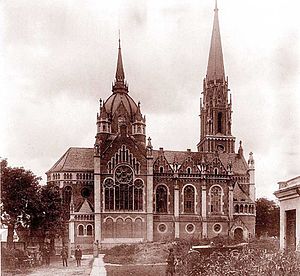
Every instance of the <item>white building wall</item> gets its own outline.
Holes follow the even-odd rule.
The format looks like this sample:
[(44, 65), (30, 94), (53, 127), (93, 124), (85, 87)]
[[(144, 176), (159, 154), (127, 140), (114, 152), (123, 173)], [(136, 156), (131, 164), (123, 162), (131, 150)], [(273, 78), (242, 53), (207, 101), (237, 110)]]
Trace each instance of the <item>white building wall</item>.
[(296, 247), (299, 252), (300, 250), (299, 246), (300, 244), (300, 198), (297, 194), (296, 197), (287, 199), (280, 201), (280, 249), (283, 249), (282, 250), (286, 248), (286, 231), (287, 227), (289, 227), (286, 223), (286, 211), (292, 210), (296, 209)]

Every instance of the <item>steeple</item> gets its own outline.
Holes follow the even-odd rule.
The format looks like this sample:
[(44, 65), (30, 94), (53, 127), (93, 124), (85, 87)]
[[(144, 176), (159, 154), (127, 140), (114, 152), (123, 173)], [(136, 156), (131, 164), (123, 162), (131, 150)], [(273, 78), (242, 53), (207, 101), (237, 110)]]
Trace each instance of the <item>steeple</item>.
[(116, 77), (116, 81), (120, 82), (124, 82), (125, 77), (124, 72), (122, 58), (121, 47), (120, 36), (118, 42), (119, 40), (118, 56), (117, 65), (116, 74), (115, 79)]
[(233, 153), (235, 150), (235, 137), (232, 136), (231, 131), (231, 122), (232, 108), (231, 99), (228, 95), (228, 80), (225, 76), (219, 24), (217, 1), (215, 3), (213, 27), (211, 41), (206, 77), (203, 82), (203, 104), (200, 105), (201, 126), (200, 137), (200, 141), (197, 146), (199, 151), (210, 152), (212, 153), (217, 151), (222, 152)]
[(212, 80), (220, 80), (224, 79), (225, 75), (224, 69), (223, 56), (222, 49), (220, 32), (219, 23), (218, 13), (217, 0), (216, 0), (215, 4), (214, 15), (213, 27), (211, 41), (207, 70), (206, 81), (208, 82)]
[(125, 81), (125, 76), (124, 71), (122, 58), (121, 47), (120, 33), (119, 31), (119, 36), (118, 45), (119, 43), (118, 49), (117, 68), (116, 67), (115, 81), (113, 85), (113, 90), (112, 88), (113, 93), (119, 92), (123, 92), (128, 93), (128, 89), (127, 84)]

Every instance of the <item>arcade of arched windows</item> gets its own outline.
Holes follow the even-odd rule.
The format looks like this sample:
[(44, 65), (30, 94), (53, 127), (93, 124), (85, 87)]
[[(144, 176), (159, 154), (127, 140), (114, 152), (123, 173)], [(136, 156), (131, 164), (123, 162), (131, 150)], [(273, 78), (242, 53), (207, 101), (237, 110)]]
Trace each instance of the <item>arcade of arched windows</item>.
[(108, 217), (104, 219), (103, 226), (103, 234), (104, 238), (143, 238), (144, 235), (143, 230), (144, 219), (139, 217), (134, 218), (130, 217), (118, 217), (116, 218)]
[(235, 182), (237, 182), (241, 184), (244, 183), (249, 183), (250, 180), (249, 177), (250, 176), (244, 175), (240, 176), (233, 176), (234, 183)]
[(92, 214), (76, 214), (74, 218), (76, 219), (74, 220), (83, 221), (93, 221), (94, 219), (94, 215)]
[(107, 172), (111, 174), (117, 165), (118, 165), (122, 163), (126, 163), (131, 166), (134, 170), (135, 174), (140, 174), (140, 169), (141, 167), (140, 162), (137, 161), (137, 160), (125, 145), (122, 145), (121, 147), (115, 154), (107, 164)]
[[(58, 180), (62, 179), (67, 180), (72, 180), (74, 176), (76, 179), (77, 180), (90, 181), (94, 179), (94, 174), (91, 172), (80, 172), (78, 173), (53, 173), (52, 176), (52, 180)], [(47, 180), (51, 180), (51, 175), (48, 175)]]
[(238, 202), (240, 203), (234, 203), (234, 214), (255, 214), (255, 208), (254, 204), (250, 204), (244, 203)]
[(64, 179), (72, 179), (72, 173), (64, 173), (63, 176)]
[(92, 224), (82, 225), (84, 224), (79, 224), (77, 227), (77, 236), (85, 236), (83, 237), (89, 236), (93, 236), (93, 228), (94, 228)]
[[(92, 174), (94, 173), (77, 173), (76, 175), (76, 179), (79, 180), (92, 180), (94, 175)], [(71, 177), (70, 179), (72, 179)]]
[(60, 178), (60, 173), (53, 173), (52, 177), (54, 181), (55, 180), (59, 180)]

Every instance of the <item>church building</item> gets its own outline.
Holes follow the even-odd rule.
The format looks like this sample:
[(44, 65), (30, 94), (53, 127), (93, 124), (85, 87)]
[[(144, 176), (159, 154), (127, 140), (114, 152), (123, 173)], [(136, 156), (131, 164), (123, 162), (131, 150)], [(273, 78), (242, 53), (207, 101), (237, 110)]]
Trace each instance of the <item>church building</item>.
[(47, 173), (47, 183), (54, 183), (60, 189), (64, 203), (68, 210), (68, 237), (71, 249), (78, 245), (85, 249), (92, 248), (95, 240), (104, 247), (116, 244), (173, 240), (177, 238), (182, 239), (196, 238), (201, 239), (214, 237), (218, 235), (227, 236), (241, 240), (247, 240), (255, 235), (255, 170), (252, 152), (246, 162), (241, 141), (237, 153), (235, 147), (235, 137), (231, 134), (232, 112), (232, 102), (228, 87), (228, 79), (225, 75), (218, 16), (218, 9), (216, 5), (214, 12), (214, 20), (206, 75), (203, 81), (203, 96), (200, 105), (201, 130), (196, 152), (188, 149), (184, 151), (174, 150), (154, 149), (150, 138), (146, 138), (146, 120), (142, 112), (140, 103), (131, 98), (125, 77), (120, 44), (119, 40), (116, 74), (111, 93), (105, 101), (100, 100), (99, 111), (97, 115), (97, 129), (93, 148), (69, 148)]

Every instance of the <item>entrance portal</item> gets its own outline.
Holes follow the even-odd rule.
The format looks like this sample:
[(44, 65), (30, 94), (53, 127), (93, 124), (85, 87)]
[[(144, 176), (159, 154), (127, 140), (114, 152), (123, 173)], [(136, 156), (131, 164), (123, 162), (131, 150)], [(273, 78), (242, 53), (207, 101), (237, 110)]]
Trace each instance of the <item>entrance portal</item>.
[(286, 249), (295, 251), (296, 249), (296, 210), (294, 209), (292, 210), (286, 211)]
[(234, 231), (234, 240), (239, 242), (243, 241), (243, 229), (241, 228), (236, 228)]

